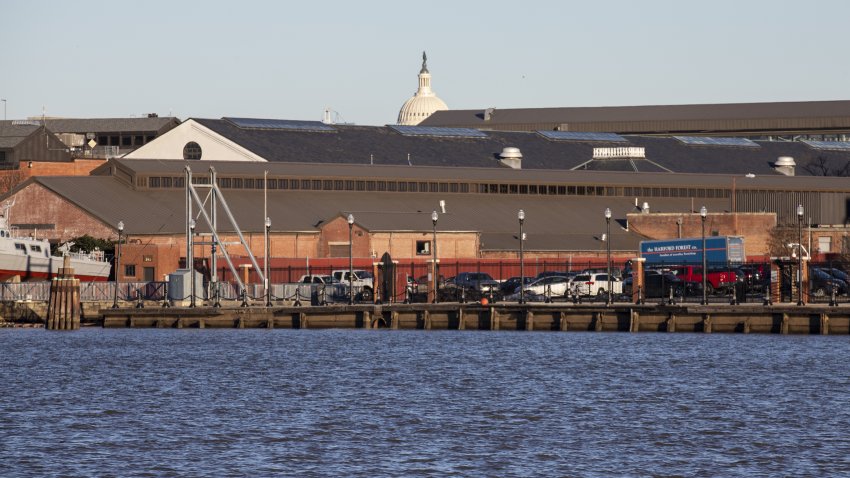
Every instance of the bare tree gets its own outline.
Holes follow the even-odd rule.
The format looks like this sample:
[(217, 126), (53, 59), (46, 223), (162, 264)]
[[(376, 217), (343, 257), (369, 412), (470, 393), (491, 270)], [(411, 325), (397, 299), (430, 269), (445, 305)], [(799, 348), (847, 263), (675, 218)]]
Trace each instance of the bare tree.
[(814, 176), (832, 176), (845, 177), (850, 176), (850, 161), (845, 161), (842, 167), (831, 168), (827, 157), (820, 155), (803, 165), (803, 169), (810, 174)]
[(798, 242), (798, 232), (796, 228), (790, 227), (775, 227), (770, 231), (767, 242), (768, 250), (770, 256), (775, 257), (791, 256), (793, 249), (789, 244)]
[(0, 195), (4, 195), (10, 191), (16, 186), (26, 180), (27, 176), (20, 170), (9, 170), (0, 172)]

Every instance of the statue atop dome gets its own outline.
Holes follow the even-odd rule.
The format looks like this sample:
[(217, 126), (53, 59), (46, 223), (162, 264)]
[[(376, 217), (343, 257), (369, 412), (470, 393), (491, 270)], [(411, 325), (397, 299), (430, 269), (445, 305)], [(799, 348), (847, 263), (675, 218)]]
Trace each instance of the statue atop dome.
[(402, 125), (417, 125), (429, 116), (436, 111), (448, 110), (447, 106), (431, 89), (431, 75), (427, 67), (427, 54), (423, 50), (422, 59), (422, 66), (418, 76), (419, 87), (412, 97), (406, 101), (400, 110), (397, 124)]

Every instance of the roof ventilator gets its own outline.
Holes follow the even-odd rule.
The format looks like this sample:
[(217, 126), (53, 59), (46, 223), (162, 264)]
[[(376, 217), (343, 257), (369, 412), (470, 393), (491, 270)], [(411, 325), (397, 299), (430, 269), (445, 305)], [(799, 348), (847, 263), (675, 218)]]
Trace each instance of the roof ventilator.
[(513, 169), (521, 169), (522, 155), (520, 149), (515, 147), (505, 147), (499, 155), (500, 163), (505, 166), (509, 167)]
[(796, 164), (793, 157), (787, 156), (782, 156), (777, 158), (777, 160), (773, 164), (774, 169), (781, 174), (788, 176), (795, 176), (795, 170)]

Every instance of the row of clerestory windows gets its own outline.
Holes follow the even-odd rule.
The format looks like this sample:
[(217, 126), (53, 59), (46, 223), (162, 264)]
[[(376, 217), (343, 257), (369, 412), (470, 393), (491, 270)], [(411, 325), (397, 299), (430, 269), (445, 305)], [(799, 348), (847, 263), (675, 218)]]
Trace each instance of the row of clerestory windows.
[[(544, 184), (485, 183), (356, 179), (284, 178), (268, 178), (265, 182), (263, 178), (218, 177), (218, 184), (221, 189), (288, 190), (321, 191), (345, 191), (435, 193), (460, 193), (524, 195), (645, 197), (700, 198), (730, 198), (731, 189), (722, 188), (584, 185)], [(183, 176), (149, 176), (147, 180), (147, 187), (152, 189), (165, 188), (183, 188), (185, 183)], [(210, 184), (209, 176), (194, 175), (192, 182), (196, 184)], [(144, 178), (139, 178), (137, 185), (145, 188)]]

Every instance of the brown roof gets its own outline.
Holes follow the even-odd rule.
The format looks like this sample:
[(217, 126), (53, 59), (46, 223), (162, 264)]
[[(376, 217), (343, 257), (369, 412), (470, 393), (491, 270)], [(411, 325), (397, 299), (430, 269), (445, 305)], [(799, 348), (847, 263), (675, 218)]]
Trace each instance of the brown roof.
[[(605, 246), (599, 239), (605, 227), (603, 212), (607, 206), (613, 210), (612, 244), (613, 250), (636, 250), (640, 237), (621, 228), (626, 215), (636, 209), (629, 198), (557, 196), (478, 195), (441, 193), (424, 193), (420, 194), (307, 191), (269, 191), (268, 198), (273, 231), (298, 232), (318, 232), (324, 222), (340, 215), (354, 214), (358, 224), (370, 231), (431, 231), (431, 211), (439, 209), (439, 200), (446, 200), (446, 214), (440, 214), (437, 231), (480, 232), (483, 250), (515, 250), (518, 231), (517, 211), (521, 208), (526, 212), (524, 231), (528, 234), (527, 250), (590, 250)], [(35, 177), (16, 190), (36, 182), (85, 210), (107, 225), (124, 221), (127, 234), (180, 234), (185, 230), (184, 191), (179, 189), (148, 191), (135, 191), (112, 177), (95, 176), (91, 177)], [(246, 233), (263, 231), (263, 190), (224, 190), (224, 196), (240, 227)], [(691, 212), (691, 199), (653, 198), (653, 212)], [(728, 199), (709, 199), (702, 202), (713, 211), (728, 209)], [(220, 214), (220, 232), (231, 229)], [(202, 221), (198, 221), (198, 232), (208, 231)]]

